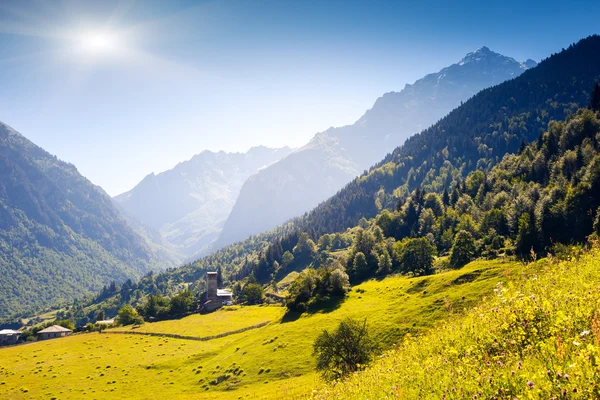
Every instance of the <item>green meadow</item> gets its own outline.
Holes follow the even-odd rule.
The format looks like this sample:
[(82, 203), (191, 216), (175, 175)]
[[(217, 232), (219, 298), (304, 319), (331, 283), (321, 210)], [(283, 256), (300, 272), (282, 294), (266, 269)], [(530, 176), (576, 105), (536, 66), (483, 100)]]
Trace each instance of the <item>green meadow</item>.
[[(138, 335), (96, 333), (80, 334), (65, 338), (0, 349), (0, 395), (14, 399), (44, 398), (71, 399), (81, 398), (100, 399), (109, 397), (138, 399), (155, 398), (213, 398), (216, 394), (221, 398), (284, 398), (303, 397), (322, 385), (314, 369), (312, 342), (323, 329), (332, 329), (345, 317), (366, 318), (370, 331), (384, 348), (390, 348), (408, 333), (412, 335), (424, 334), (441, 321), (461, 315), (491, 293), (498, 282), (523, 267), (517, 262), (494, 260), (473, 262), (461, 269), (418, 278), (393, 276), (380, 280), (371, 280), (354, 287), (345, 301), (338, 303), (332, 302), (319, 312), (300, 315), (286, 314), (283, 307), (267, 306), (229, 307), (208, 315), (194, 315), (181, 319), (146, 324), (134, 330), (141, 332), (167, 333), (203, 337), (227, 332), (269, 321), (266, 326), (208, 341), (197, 341)], [(114, 330), (127, 332), (133, 328), (125, 327)]]
[(335, 385), (324, 385), (312, 393), (318, 399), (381, 399), (385, 398), (428, 399), (599, 399), (600, 393), (600, 248), (595, 248), (590, 252), (562, 262), (545, 258), (523, 268), (523, 273), (514, 275), (510, 280), (497, 286), (493, 295), (466, 313), (417, 338), (409, 336), (366, 369)]
[(149, 323), (133, 328), (129, 326), (115, 328), (111, 330), (126, 332), (134, 331), (139, 332), (172, 333), (185, 336), (204, 337), (217, 335), (225, 332), (236, 331), (247, 327), (256, 325), (267, 322), (273, 322), (280, 321), (285, 313), (285, 308), (278, 306), (250, 306), (246, 307), (234, 306), (229, 306), (209, 315), (205, 315), (195, 314), (181, 319)]

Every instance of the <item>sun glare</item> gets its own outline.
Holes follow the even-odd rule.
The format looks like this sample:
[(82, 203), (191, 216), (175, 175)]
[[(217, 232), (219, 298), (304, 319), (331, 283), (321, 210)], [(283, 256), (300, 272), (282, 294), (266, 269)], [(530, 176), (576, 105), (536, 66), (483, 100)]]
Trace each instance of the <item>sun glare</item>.
[(119, 39), (115, 33), (107, 32), (86, 31), (79, 34), (77, 38), (77, 43), (80, 51), (93, 56), (106, 56), (115, 54), (119, 48)]

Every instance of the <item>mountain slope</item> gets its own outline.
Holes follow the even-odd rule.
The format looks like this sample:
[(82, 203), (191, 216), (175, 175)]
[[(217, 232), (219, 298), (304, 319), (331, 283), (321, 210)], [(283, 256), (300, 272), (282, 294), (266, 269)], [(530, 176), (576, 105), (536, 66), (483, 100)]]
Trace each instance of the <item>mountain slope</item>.
[(144, 224), (159, 232), (165, 240), (188, 257), (206, 252), (212, 243), (217, 238), (245, 180), (260, 169), (286, 156), (292, 151), (288, 148), (272, 149), (260, 146), (252, 148), (247, 153), (203, 152), (169, 170), (156, 175), (153, 173), (147, 176), (133, 189), (114, 198), (115, 202), (127, 212)]
[(462, 179), (473, 169), (489, 170), (508, 153), (516, 152), (522, 141), (532, 141), (544, 132), (551, 120), (564, 120), (579, 107), (587, 105), (594, 82), (600, 78), (600, 36), (591, 36), (550, 57), (517, 78), (480, 92), (430, 128), (414, 136), (362, 176), (354, 180), (329, 199), (304, 216), (288, 222), (271, 231), (249, 238), (175, 270), (159, 280), (171, 279), (177, 282), (193, 282), (202, 276), (203, 271), (212, 270), (220, 265), (233, 280), (242, 279), (259, 267), (271, 268), (276, 260), (280, 265), (281, 255), (286, 251), (292, 251), (299, 239), (298, 232), (306, 232), (316, 241), (325, 233), (341, 232), (358, 225), (360, 218), (374, 218), (383, 208), (394, 209), (402, 198), (419, 186), (439, 192), (456, 180)]
[(453, 176), (463, 176), (475, 169), (488, 170), (506, 154), (516, 152), (521, 144), (534, 140), (544, 131), (551, 120), (563, 120), (580, 107), (586, 106), (595, 81), (600, 78), (600, 36), (595, 35), (582, 40), (559, 53), (553, 55), (517, 78), (480, 92), (431, 127), (407, 140), (405, 144), (397, 148), (367, 173), (351, 182), (334, 196), (321, 204), (296, 223), (296, 227), (318, 237), (322, 233), (339, 231), (358, 224), (361, 217), (374, 217), (382, 206), (393, 207), (396, 201), (420, 185), (428, 190), (441, 191)]
[[(395, 210), (418, 186), (437, 193), (460, 184), (461, 191), (470, 190), (464, 179), (473, 169), (480, 169), (485, 176), (507, 153), (516, 152), (524, 141), (538, 139), (547, 128), (550, 121), (571, 119), (579, 107), (588, 105), (591, 89), (600, 76), (600, 36), (591, 36), (550, 57), (515, 79), (482, 91), (430, 128), (410, 139), (368, 172), (353, 181), (331, 198), (307, 214), (279, 226), (275, 229), (226, 247), (194, 262), (141, 280), (130, 288), (145, 293), (160, 293), (170, 295), (186, 287), (202, 291), (204, 273), (221, 267), (225, 278), (228, 282), (243, 281), (250, 273), (264, 282), (292, 268), (298, 270), (327, 259), (320, 249), (329, 247), (338, 248), (348, 246), (346, 228), (369, 225), (360, 218), (373, 218), (384, 209)], [(456, 215), (447, 220), (461, 228), (478, 229), (479, 212), (475, 210), (459, 222)], [(397, 231), (396, 240), (416, 234), (414, 226), (421, 226), (420, 215), (411, 214), (406, 230)], [(589, 207), (585, 205), (573, 208), (575, 217), (588, 224), (593, 213), (587, 214)], [(300, 232), (307, 232), (317, 245), (311, 245)], [(539, 189), (532, 188), (530, 195), (540, 200)], [(294, 255), (292, 263), (284, 260), (286, 251)], [(306, 257), (306, 249), (316, 252), (312, 260)], [(576, 153), (568, 155), (570, 162), (580, 159)], [(110, 304), (115, 308), (121, 300), (115, 297)], [(467, 200), (462, 206), (468, 215), (470, 207)], [(585, 161), (589, 151), (585, 145), (582, 151)], [(568, 191), (570, 200), (576, 199), (575, 193)], [(562, 212), (559, 208), (551, 210), (550, 215)], [(442, 231), (439, 244), (447, 239)], [(535, 226), (525, 219), (523, 226)], [(399, 217), (407, 210), (403, 208), (397, 212)], [(568, 187), (563, 183), (558, 183), (558, 187)], [(337, 233), (326, 238), (325, 233)], [(520, 206), (519, 212), (529, 209)], [(302, 237), (304, 241), (302, 246), (298, 246)], [(524, 205), (531, 206), (529, 199)]]
[(427, 127), (482, 89), (516, 77), (536, 63), (531, 60), (521, 63), (483, 47), (468, 54), (459, 62), (427, 76), (406, 87), (401, 91), (387, 93), (376, 101), (372, 109), (368, 110), (355, 124), (339, 128), (332, 128), (315, 136), (307, 145), (250, 178), (245, 184), (216, 244), (217, 248), (270, 229), (293, 217), (301, 215), (332, 195), (345, 184), (376, 162), (411, 135)]
[(59, 160), (31, 142), (8, 126), (0, 123), (0, 294), (0, 318), (5, 318), (15, 313), (50, 305), (92, 293), (111, 281), (123, 281), (129, 278), (136, 278), (155, 268), (159, 255), (150, 250), (145, 241), (128, 226), (112, 203), (109, 196), (78, 173), (74, 166)]

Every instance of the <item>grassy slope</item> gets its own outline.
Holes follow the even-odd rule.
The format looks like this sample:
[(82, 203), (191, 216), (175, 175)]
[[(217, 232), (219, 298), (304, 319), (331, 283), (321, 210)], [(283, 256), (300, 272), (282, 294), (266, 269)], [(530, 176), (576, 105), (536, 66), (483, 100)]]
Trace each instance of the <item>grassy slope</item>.
[(116, 331), (156, 332), (159, 333), (173, 333), (186, 336), (205, 337), (236, 330), (266, 322), (273, 321), (280, 321), (283, 316), (285, 311), (282, 307), (276, 306), (248, 307), (230, 306), (232, 307), (226, 307), (208, 316), (204, 315), (196, 314), (177, 320), (164, 321), (153, 323), (147, 323), (138, 328), (126, 327), (119, 327), (112, 330)]
[(391, 351), (375, 364), (360, 374), (356, 374), (342, 384), (320, 388), (317, 397), (342, 399), (389, 398), (436, 398), (557, 399), (579, 399), (600, 398), (600, 249), (596, 248), (579, 258), (559, 263), (552, 263), (545, 259), (530, 265), (520, 274), (495, 290), (496, 294), (462, 317), (455, 319), (417, 340), (408, 337), (397, 349)]
[[(367, 318), (371, 331), (386, 345), (391, 346), (406, 333), (425, 332), (438, 321), (474, 305), (485, 293), (491, 293), (497, 282), (504, 280), (506, 271), (520, 268), (518, 263), (495, 261), (476, 261), (462, 269), (422, 278), (390, 277), (381, 281), (372, 280), (355, 287), (346, 301), (322, 312), (282, 320), (284, 309), (277, 307), (248, 307), (232, 311), (221, 311), (205, 316), (193, 316), (180, 320), (146, 324), (141, 330), (157, 332), (169, 332), (202, 336), (236, 329), (268, 320), (275, 321), (265, 327), (205, 342), (122, 335), (85, 334), (48, 342), (41, 342), (17, 347), (0, 349), (0, 396), (12, 398), (79, 398), (84, 394), (90, 398), (105, 398), (107, 390), (116, 398), (152, 398), (159, 392), (161, 397), (202, 398), (199, 394), (206, 393), (212, 399), (218, 390), (220, 398), (284, 398), (308, 393), (319, 384), (312, 355), (312, 343), (321, 330), (333, 328), (343, 317)], [(230, 375), (227, 380), (214, 386), (207, 383), (221, 375)]]

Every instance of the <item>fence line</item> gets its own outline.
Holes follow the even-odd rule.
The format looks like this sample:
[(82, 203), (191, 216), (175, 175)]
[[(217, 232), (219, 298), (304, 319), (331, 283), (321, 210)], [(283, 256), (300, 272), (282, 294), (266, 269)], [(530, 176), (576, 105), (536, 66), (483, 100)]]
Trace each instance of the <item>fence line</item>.
[(225, 332), (220, 334), (203, 337), (188, 336), (175, 334), (148, 332), (124, 331), (114, 331), (108, 330), (100, 331), (100, 333), (111, 334), (139, 335), (146, 336), (164, 337), (188, 340), (202, 341), (206, 341), (220, 338), (258, 328), (265, 326), (272, 321), (267, 321), (262, 323), (250, 326), (236, 330), (232, 331)]

